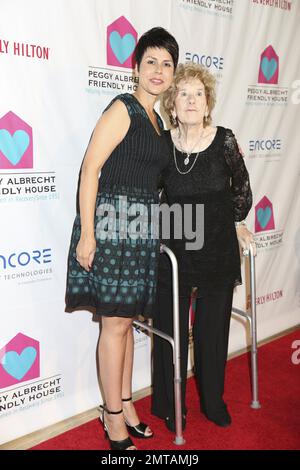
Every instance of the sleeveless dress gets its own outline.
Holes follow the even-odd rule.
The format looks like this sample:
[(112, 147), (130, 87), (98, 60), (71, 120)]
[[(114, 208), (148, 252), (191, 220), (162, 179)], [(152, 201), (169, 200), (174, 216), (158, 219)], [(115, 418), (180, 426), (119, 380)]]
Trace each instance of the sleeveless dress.
[[(164, 189), (162, 200), (170, 206), (177, 204), (184, 211), (184, 205), (189, 204), (192, 210), (193, 232), (196, 225), (196, 204), (203, 205), (203, 219), (198, 217), (197, 228), (198, 234), (201, 229), (204, 237), (202, 249), (186, 250), (186, 243), (191, 241), (190, 237), (175, 238), (174, 225), (171, 224), (171, 239), (165, 239), (162, 232), (163, 242), (173, 250), (178, 262), (180, 295), (184, 297), (189, 296), (192, 288), (197, 287), (197, 296), (201, 297), (225, 291), (241, 283), (240, 256), (238, 241), (234, 222), (243, 220), (247, 216), (252, 204), (252, 195), (248, 172), (234, 135), (232, 131), (219, 126), (212, 142), (204, 151), (200, 152), (196, 161), (197, 154), (193, 153), (190, 157), (189, 165), (184, 165), (185, 154), (173, 147), (170, 131), (164, 131), (169, 150), (170, 159), (168, 165), (162, 173), (161, 185)], [(168, 256), (161, 255), (159, 262), (159, 290), (168, 290), (172, 289), (171, 280), (171, 266)], [(176, 167), (182, 172), (186, 172), (194, 164), (192, 170), (185, 174), (180, 174)]]
[[(115, 149), (102, 167), (96, 201), (95, 216), (95, 224), (96, 252), (90, 272), (85, 271), (76, 260), (76, 249), (81, 233), (80, 216), (78, 208), (73, 227), (69, 252), (66, 295), (66, 304), (67, 310), (94, 306), (96, 314), (107, 316), (132, 317), (139, 315), (146, 317), (152, 317), (155, 302), (159, 251), (159, 231), (158, 226), (159, 198), (158, 185), (161, 172), (168, 162), (168, 152), (164, 137), (159, 135), (152, 124), (144, 108), (133, 95), (127, 93), (115, 96), (105, 111), (117, 100), (121, 100), (126, 106), (130, 119), (130, 127), (124, 139)], [(163, 124), (158, 114), (156, 113), (161, 135), (163, 133)]]

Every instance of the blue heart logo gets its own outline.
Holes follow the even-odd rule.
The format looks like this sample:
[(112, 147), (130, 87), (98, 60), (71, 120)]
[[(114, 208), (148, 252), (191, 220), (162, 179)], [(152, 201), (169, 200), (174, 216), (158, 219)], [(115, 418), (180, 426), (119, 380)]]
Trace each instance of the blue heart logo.
[(263, 73), (263, 74), (268, 81), (272, 78), (275, 73), (277, 69), (278, 65), (277, 61), (273, 58), (270, 61), (267, 57), (263, 57), (261, 64), (261, 69)]
[(19, 354), (15, 351), (10, 351), (5, 354), (2, 359), (1, 363), (6, 372), (14, 378), (18, 380), (21, 380), (31, 368), (35, 360), (37, 355), (37, 350), (33, 347), (25, 347), (21, 354)]
[(122, 38), (117, 31), (112, 31), (109, 38), (110, 45), (115, 55), (120, 63), (123, 64), (130, 56), (134, 50), (136, 44), (135, 39), (133, 35), (129, 33), (125, 34)]
[(259, 223), (263, 229), (266, 227), (270, 220), (272, 213), (272, 211), (270, 207), (268, 205), (265, 209), (261, 208), (258, 209), (257, 214), (257, 218), (259, 222)]
[(27, 149), (29, 145), (30, 139), (29, 135), (23, 130), (18, 130), (12, 135), (5, 129), (0, 129), (0, 150), (10, 162), (13, 165), (17, 165), (21, 159)]

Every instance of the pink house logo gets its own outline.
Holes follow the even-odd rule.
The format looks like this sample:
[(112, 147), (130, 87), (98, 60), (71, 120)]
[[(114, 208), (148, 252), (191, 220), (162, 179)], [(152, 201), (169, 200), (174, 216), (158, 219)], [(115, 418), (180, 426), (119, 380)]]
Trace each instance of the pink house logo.
[(279, 58), (275, 51), (270, 44), (263, 52), (261, 56), (258, 79), (258, 83), (273, 84), (278, 84), (279, 70)]
[(40, 357), (39, 342), (21, 333), (19, 333), (5, 346), (0, 351), (0, 389), (14, 385), (29, 380), (36, 378), (40, 376)]
[(264, 196), (259, 203), (255, 206), (255, 232), (267, 231), (275, 229), (275, 226), (273, 210), (273, 206), (270, 200), (265, 196)]
[(0, 119), (0, 169), (10, 169), (33, 168), (33, 149), (32, 128), (24, 121), (15, 114), (10, 111)]
[(109, 65), (127, 68), (134, 68), (133, 54), (137, 41), (137, 33), (129, 21), (123, 16), (121, 16), (107, 27), (107, 64)]

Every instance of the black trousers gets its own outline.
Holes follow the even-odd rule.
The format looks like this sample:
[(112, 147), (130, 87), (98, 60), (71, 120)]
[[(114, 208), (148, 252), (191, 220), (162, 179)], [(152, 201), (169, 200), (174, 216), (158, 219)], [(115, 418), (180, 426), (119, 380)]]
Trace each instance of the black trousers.
[[(194, 356), (195, 373), (200, 395), (201, 410), (210, 418), (216, 418), (224, 409), (225, 405), (223, 399), (226, 361), (227, 361), (229, 331), (233, 292), (233, 287), (225, 291), (203, 297), (197, 299), (195, 317), (193, 328)], [(153, 367), (153, 384), (152, 413), (161, 418), (170, 417), (173, 421), (175, 412), (174, 403), (173, 360), (171, 344), (154, 334)], [(187, 367), (189, 335), (189, 311), (190, 299), (186, 297), (180, 297), (179, 302), (180, 329), (181, 365), (182, 391), (182, 413), (186, 415), (186, 389)], [(154, 319), (154, 326), (168, 334), (173, 335), (172, 293), (158, 289), (157, 302), (157, 314)]]

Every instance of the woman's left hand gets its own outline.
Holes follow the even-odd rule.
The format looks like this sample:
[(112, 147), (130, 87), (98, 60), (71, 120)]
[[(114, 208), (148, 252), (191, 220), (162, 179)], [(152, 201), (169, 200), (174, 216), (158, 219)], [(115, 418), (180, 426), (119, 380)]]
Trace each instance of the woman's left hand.
[(254, 256), (256, 256), (257, 252), (253, 234), (249, 231), (245, 225), (240, 225), (236, 227), (237, 237), (240, 245), (243, 251), (243, 254), (246, 255), (248, 254), (250, 249), (250, 245), (252, 245), (253, 251)]

